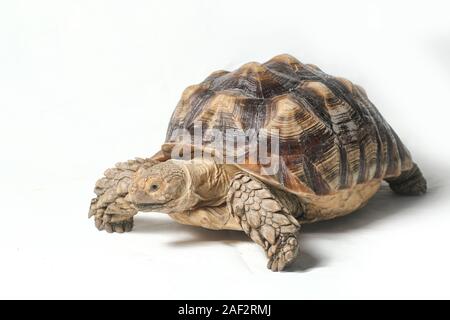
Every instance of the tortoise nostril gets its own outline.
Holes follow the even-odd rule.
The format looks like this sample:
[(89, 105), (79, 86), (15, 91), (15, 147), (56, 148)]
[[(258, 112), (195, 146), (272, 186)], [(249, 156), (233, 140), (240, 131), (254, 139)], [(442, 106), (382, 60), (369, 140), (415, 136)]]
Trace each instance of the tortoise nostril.
[(158, 190), (159, 189), (159, 185), (157, 184), (151, 184), (150, 187), (150, 191), (153, 192)]

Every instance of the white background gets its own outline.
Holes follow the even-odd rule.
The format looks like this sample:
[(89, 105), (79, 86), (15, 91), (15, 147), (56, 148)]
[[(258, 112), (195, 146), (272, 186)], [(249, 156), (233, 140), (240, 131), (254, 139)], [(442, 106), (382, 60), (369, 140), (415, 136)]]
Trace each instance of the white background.
[[(216, 1), (5, 1), (0, 2), (0, 137), (1, 141), (0, 194), (0, 298), (268, 298), (272, 299), (333, 298), (450, 298), (450, 204), (449, 200), (450, 46), (450, 7), (447, 1)], [(304, 227), (301, 239), (302, 255), (289, 272), (273, 273), (267, 270), (263, 251), (242, 233), (204, 230), (180, 225), (157, 213), (142, 214), (136, 218), (135, 231), (125, 234), (109, 234), (97, 231), (87, 213), (95, 182), (106, 168), (118, 161), (153, 154), (164, 140), (167, 123), (183, 89), (188, 85), (200, 82), (211, 72), (218, 69), (233, 69), (246, 62), (254, 60), (262, 62), (279, 53), (290, 53), (303, 62), (316, 64), (328, 73), (346, 77), (365, 88), (372, 100), (407, 145), (429, 181), (429, 193), (422, 198), (396, 197), (386, 187), (363, 209), (348, 217)]]

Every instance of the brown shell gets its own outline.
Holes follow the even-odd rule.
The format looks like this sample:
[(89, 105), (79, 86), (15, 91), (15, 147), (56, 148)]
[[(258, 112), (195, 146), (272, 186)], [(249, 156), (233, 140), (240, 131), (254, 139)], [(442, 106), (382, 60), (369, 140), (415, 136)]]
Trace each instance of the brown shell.
[(167, 154), (180, 140), (177, 135), (178, 129), (185, 129), (192, 133), (195, 124), (201, 122), (203, 127), (203, 143), (206, 147), (211, 138), (207, 136), (207, 128), (226, 129), (233, 128), (245, 130), (252, 129), (278, 129), (280, 141), (280, 169), (276, 175), (268, 177), (260, 177), (260, 165), (248, 163), (239, 166), (243, 169), (296, 194), (308, 194), (325, 195), (376, 179), (398, 176), (402, 171), (410, 169), (412, 165), (410, 154), (391, 127), (386, 122), (375, 107), (368, 99), (364, 90), (346, 79), (330, 76), (312, 64), (303, 64), (290, 55), (279, 55), (262, 64), (251, 62), (232, 72), (222, 71), (214, 72), (200, 84), (188, 87), (184, 92), (172, 116), (163, 150)]

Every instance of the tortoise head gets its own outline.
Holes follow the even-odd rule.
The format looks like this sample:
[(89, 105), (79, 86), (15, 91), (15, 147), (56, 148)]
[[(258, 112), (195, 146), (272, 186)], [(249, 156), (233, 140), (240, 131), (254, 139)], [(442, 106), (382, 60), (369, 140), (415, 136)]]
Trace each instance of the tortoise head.
[(189, 181), (188, 173), (181, 164), (173, 160), (168, 161), (157, 164), (150, 167), (143, 167), (138, 170), (135, 175), (132, 183), (129, 189), (129, 193), (128, 197), (134, 205), (140, 211), (154, 211), (168, 213), (185, 211), (188, 204), (185, 199), (190, 189), (188, 185)]

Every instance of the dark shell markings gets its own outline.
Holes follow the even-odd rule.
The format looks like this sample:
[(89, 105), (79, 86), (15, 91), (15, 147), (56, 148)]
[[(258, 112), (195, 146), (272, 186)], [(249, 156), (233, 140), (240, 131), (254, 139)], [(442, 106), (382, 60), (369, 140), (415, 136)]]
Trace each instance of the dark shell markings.
[[(399, 176), (401, 172), (412, 168), (411, 156), (396, 134), (369, 100), (364, 90), (360, 87), (343, 78), (330, 76), (312, 64), (303, 64), (290, 55), (279, 55), (262, 64), (251, 62), (232, 72), (222, 71), (214, 72), (200, 84), (188, 87), (184, 92), (172, 116), (167, 133), (166, 142), (166, 150), (180, 141), (177, 133), (181, 129), (193, 132), (195, 125), (200, 123), (203, 130), (202, 142), (206, 146), (211, 138), (206, 136), (209, 129), (217, 129), (222, 132), (232, 128), (242, 131), (253, 130), (258, 133), (262, 128), (268, 133), (276, 129), (278, 133), (280, 166), (277, 173), (266, 179), (297, 194), (306, 194), (326, 195), (372, 180)], [(243, 169), (256, 175), (260, 175), (259, 164), (251, 163), (245, 163), (238, 165)]]

